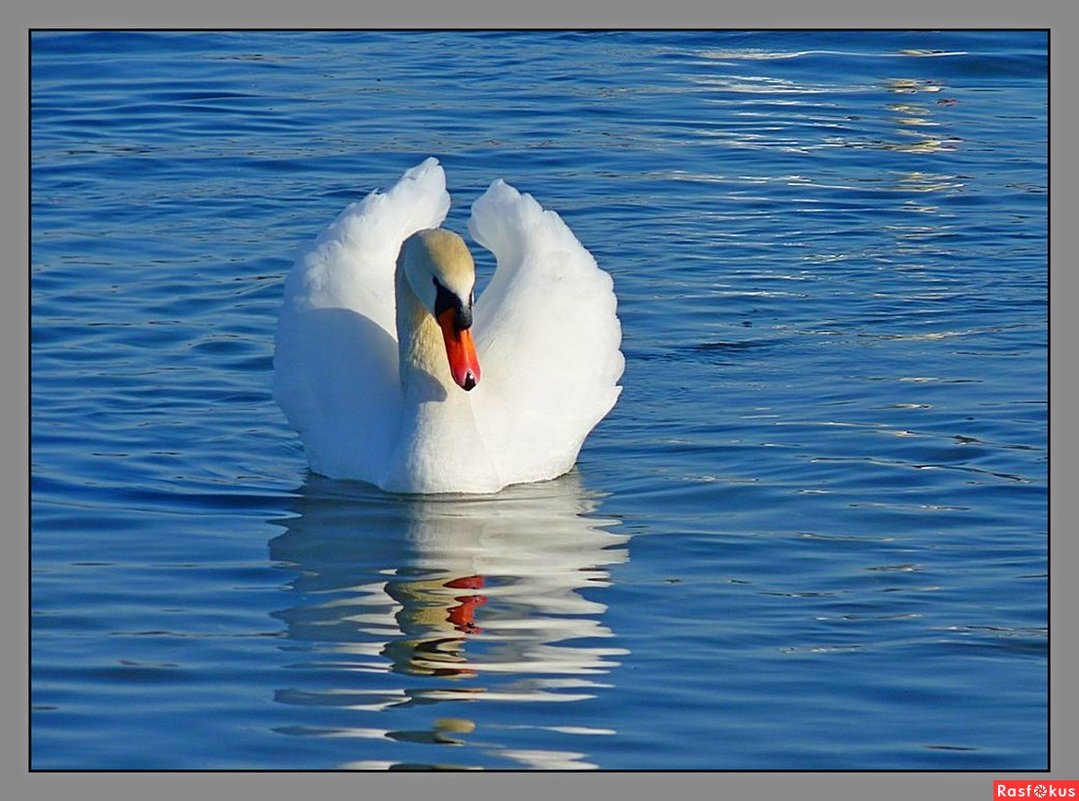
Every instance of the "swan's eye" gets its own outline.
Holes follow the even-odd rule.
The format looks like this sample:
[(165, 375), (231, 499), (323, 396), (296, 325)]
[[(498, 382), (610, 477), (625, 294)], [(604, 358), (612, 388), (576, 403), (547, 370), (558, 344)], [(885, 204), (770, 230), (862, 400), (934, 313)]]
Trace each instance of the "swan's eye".
[(460, 301), (456, 295), (448, 290), (436, 277), (433, 281), (436, 288), (436, 296), (434, 309), (434, 313), (436, 317), (440, 316), (444, 311), (451, 309), (457, 310), (460, 306)]
[(436, 318), (440, 318), (443, 313), (449, 310), (454, 310), (455, 325), (459, 331), (469, 328), (472, 323), (472, 308), (471, 295), (468, 305), (464, 305), (458, 296), (444, 287), (435, 277), (433, 281), (436, 287), (436, 298), (434, 312)]

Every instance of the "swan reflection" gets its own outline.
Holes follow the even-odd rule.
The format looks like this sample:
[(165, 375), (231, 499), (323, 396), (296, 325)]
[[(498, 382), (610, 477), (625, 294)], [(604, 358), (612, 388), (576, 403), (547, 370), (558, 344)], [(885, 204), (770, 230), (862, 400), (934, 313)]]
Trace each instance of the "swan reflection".
[[(603, 621), (602, 589), (610, 582), (608, 567), (627, 560), (627, 538), (607, 530), (619, 521), (594, 515), (599, 499), (582, 488), (576, 472), (554, 481), (512, 487), (494, 496), (391, 496), (359, 486), (312, 477), (303, 488), (284, 533), (270, 542), (271, 558), (296, 574), (289, 586), (296, 603), (275, 615), (286, 623), (287, 648), (298, 653), (297, 681), (309, 684), (280, 689), (278, 702), (324, 710), (318, 725), (283, 728), (289, 734), (380, 740), (346, 767), (399, 768), (407, 761), (380, 757), (385, 751), (399, 756), (401, 745), (472, 745), (520, 767), (591, 767), (577, 750), (521, 748), (518, 735), (500, 744), (500, 736), (523, 728), (493, 707), (475, 721), (460, 702), (574, 703), (595, 697), (625, 651), (610, 642), (614, 634)], [(580, 735), (613, 733), (598, 727), (591, 728), (572, 715), (546, 728), (559, 743)], [(438, 712), (422, 730), (388, 725), (396, 712), (414, 724), (416, 707), (427, 705)], [(341, 726), (342, 709), (353, 715)], [(436, 759), (423, 765), (447, 767)]]

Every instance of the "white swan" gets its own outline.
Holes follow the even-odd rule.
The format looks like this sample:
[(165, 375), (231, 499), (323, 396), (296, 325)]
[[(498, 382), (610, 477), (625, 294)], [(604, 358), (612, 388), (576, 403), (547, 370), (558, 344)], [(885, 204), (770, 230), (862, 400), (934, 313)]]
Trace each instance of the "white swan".
[(390, 491), (417, 493), (491, 493), (511, 484), (551, 479), (571, 469), (586, 436), (616, 403), (624, 362), (612, 281), (556, 214), (497, 179), (473, 205), (468, 227), (473, 239), (496, 255), (497, 270), (480, 298), (474, 299), (475, 272), (469, 249), (458, 235), (440, 228), (451, 204), (442, 167), (432, 157), (408, 171), (392, 190), (350, 205), (294, 264), (286, 282), (276, 339), (274, 397), (301, 436), (313, 471), (330, 477), (361, 480)]

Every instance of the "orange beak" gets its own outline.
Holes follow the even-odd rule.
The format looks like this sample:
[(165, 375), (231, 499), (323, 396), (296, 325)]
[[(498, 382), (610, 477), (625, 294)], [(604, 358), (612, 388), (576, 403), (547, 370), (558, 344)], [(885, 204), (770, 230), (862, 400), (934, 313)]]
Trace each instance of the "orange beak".
[(437, 316), (437, 320), (443, 333), (451, 375), (456, 383), (466, 391), (473, 389), (480, 379), (481, 373), (477, 354), (469, 328), (459, 329), (455, 324), (455, 310), (447, 309)]

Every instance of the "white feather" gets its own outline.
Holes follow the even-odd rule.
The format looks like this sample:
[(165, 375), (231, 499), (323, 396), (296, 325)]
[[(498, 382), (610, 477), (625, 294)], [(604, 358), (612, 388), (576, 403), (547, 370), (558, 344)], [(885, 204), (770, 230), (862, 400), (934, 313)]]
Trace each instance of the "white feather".
[[(470, 393), (453, 383), (446, 365), (423, 364), (402, 370), (395, 323), (396, 303), (416, 301), (395, 298), (395, 262), (403, 241), (418, 230), (439, 227), (449, 210), (444, 171), (431, 157), (406, 173), (393, 189), (348, 207), (296, 262), (286, 282), (276, 341), (274, 394), (292, 426), (300, 433), (313, 471), (332, 477), (362, 480), (390, 490), (410, 492), (494, 492), (506, 485), (550, 479), (571, 469), (586, 436), (616, 402), (623, 365), (613, 283), (557, 215), (498, 180), (474, 203), (469, 228), (476, 241), (494, 253), (498, 269), (475, 306), (473, 328), (483, 378)], [(411, 385), (420, 375), (431, 387)]]

